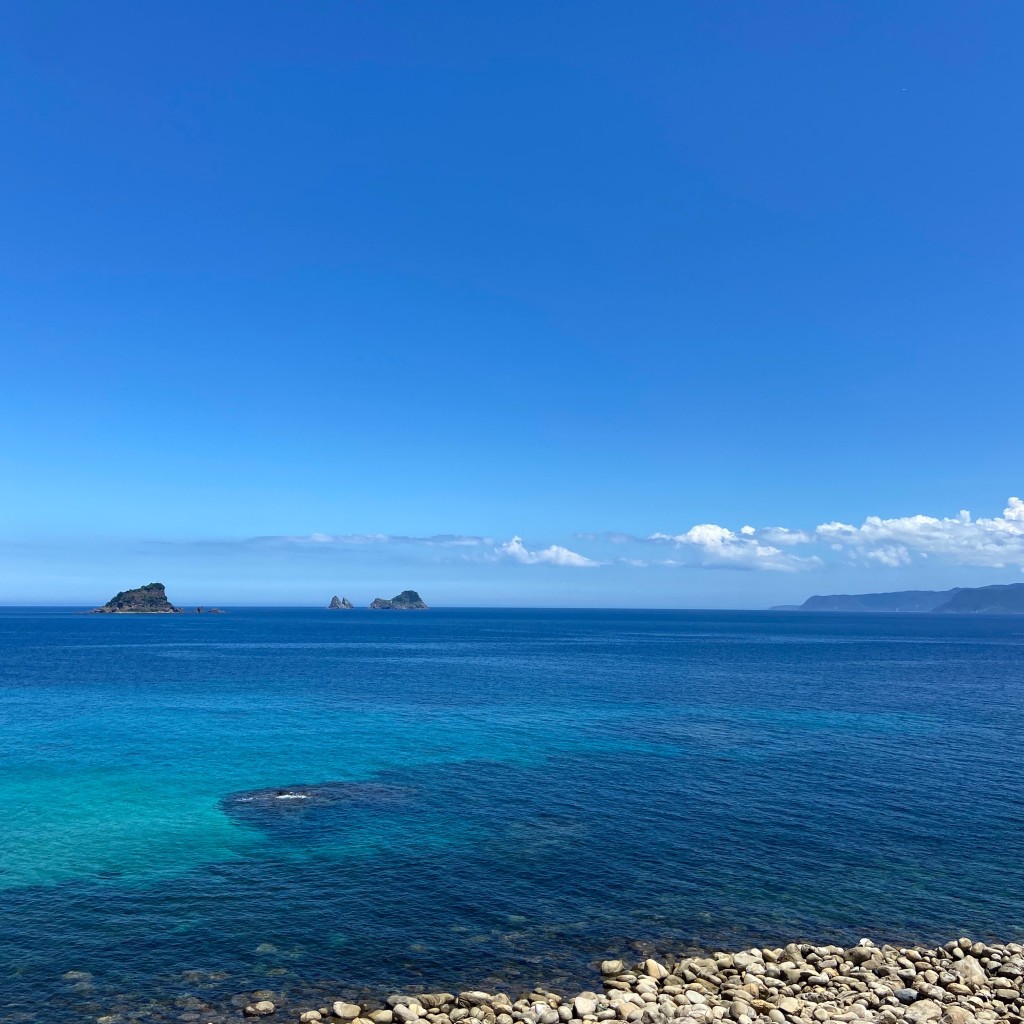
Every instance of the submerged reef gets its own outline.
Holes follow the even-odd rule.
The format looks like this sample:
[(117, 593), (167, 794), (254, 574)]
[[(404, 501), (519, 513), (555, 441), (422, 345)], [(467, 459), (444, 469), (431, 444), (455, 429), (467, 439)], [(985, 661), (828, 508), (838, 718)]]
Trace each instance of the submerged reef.
[(221, 809), (237, 821), (265, 829), (321, 827), (323, 817), (340, 813), (350, 815), (361, 811), (378, 809), (383, 806), (404, 802), (411, 792), (410, 788), (373, 781), (334, 781), (317, 784), (301, 784), (253, 790), (230, 794), (221, 800)]

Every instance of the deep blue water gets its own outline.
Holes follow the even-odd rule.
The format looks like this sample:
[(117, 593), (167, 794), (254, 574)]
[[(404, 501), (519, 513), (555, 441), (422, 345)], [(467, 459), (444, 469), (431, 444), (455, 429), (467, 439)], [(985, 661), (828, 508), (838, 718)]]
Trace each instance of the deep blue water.
[[(119, 617), (8, 609), (0, 612), (0, 1019), (82, 1021), (131, 1009), (123, 1019), (214, 1020), (236, 994), (267, 988), (289, 1007), (362, 991), (467, 986), (523, 991), (534, 984), (594, 984), (593, 962), (608, 953), (774, 941), (943, 940), (960, 934), (1024, 941), (1024, 618), (767, 613), (436, 610), (419, 614), (238, 609), (225, 616)], [(329, 782), (330, 799), (263, 803), (237, 798), (249, 791)]]

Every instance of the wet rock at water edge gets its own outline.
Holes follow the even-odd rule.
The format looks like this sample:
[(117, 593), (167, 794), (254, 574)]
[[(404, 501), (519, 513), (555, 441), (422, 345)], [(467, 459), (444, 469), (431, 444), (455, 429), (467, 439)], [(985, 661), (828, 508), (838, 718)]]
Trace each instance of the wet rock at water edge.
[(244, 1014), (250, 1017), (261, 1017), (273, 1015), (276, 1011), (276, 1006), (271, 1000), (260, 1000), (245, 1007)]

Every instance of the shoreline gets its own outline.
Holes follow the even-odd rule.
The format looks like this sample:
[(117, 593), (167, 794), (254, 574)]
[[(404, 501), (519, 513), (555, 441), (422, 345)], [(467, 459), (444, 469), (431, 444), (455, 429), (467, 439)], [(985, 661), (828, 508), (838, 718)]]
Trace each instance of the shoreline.
[[(1024, 943), (983, 943), (962, 937), (938, 947), (874, 945), (868, 938), (851, 947), (797, 943), (773, 947), (649, 958), (635, 963), (617, 959), (600, 962), (600, 987), (565, 995), (540, 987), (513, 997), (506, 993), (481, 991), (393, 993), (380, 1000), (314, 1002), (282, 997), (267, 989), (235, 995), (229, 1007), (217, 1008), (196, 998), (173, 1019), (206, 1024), (291, 1021), (301, 1024), (447, 1024), (655, 1024), (675, 1020), (683, 1024), (818, 1024), (872, 1021), (891, 1024), (1024, 1024)], [(121, 1024), (164, 1015), (121, 1010), (95, 1016), (96, 1024)]]

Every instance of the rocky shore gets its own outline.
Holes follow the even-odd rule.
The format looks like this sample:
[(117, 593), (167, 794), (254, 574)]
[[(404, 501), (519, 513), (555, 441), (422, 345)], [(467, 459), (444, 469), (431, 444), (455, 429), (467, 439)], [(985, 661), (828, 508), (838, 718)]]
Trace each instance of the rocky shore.
[(783, 948), (760, 948), (680, 958), (647, 959), (634, 965), (613, 959), (600, 963), (601, 989), (569, 996), (538, 989), (514, 998), (506, 994), (477, 991), (393, 994), (380, 1005), (336, 1001), (329, 1005), (285, 1008), (274, 1003), (271, 992), (253, 992), (251, 1001), (238, 1000), (243, 1015), (252, 1018), (277, 1016), (307, 1024), (560, 1024), (613, 1021), (635, 1024), (659, 1024), (664, 1021), (745, 1024), (804, 1024), (869, 1021), (891, 1024), (1020, 1024), (1024, 1019), (1024, 946), (1015, 943), (993, 944), (962, 938), (936, 948), (876, 946), (867, 938), (851, 948), (791, 943)]

